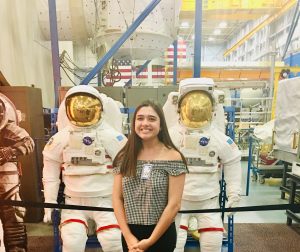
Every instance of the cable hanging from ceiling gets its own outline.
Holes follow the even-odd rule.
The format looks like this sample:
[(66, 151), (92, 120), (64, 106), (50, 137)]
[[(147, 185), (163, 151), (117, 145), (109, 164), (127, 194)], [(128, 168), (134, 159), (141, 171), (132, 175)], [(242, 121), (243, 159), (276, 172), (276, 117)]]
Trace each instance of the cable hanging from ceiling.
[[(80, 67), (73, 62), (70, 56), (66, 50), (65, 50), (61, 53), (60, 58), (60, 66), (61, 68), (65, 73), (68, 78), (73, 84), (74, 85), (79, 85), (71, 78), (70, 73), (80, 81), (84, 79), (85, 77), (78, 74), (78, 72), (87, 73), (91, 71), (91, 69), (85, 69)], [(98, 77), (96, 76), (92, 79), (96, 79)], [(96, 83), (89, 83), (92, 84), (98, 84)], [(71, 63), (71, 67), (70, 65)]]

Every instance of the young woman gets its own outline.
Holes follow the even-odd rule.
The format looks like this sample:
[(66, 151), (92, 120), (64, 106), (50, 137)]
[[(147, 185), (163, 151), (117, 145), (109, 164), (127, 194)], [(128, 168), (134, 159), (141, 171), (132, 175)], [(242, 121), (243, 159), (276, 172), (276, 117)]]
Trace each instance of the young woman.
[(170, 139), (162, 109), (156, 104), (150, 101), (147, 101), (138, 106), (134, 114), (132, 126), (132, 131), (127, 143), (124, 147), (118, 154), (113, 162), (115, 175), (113, 191), (113, 204), (114, 212), (122, 232), (122, 239), (123, 251), (136, 252), (171, 252), (175, 249), (176, 243), (176, 231), (174, 221), (176, 215), (180, 208), (180, 204), (184, 185), (185, 175), (187, 168), (186, 162), (183, 156), (174, 145)]

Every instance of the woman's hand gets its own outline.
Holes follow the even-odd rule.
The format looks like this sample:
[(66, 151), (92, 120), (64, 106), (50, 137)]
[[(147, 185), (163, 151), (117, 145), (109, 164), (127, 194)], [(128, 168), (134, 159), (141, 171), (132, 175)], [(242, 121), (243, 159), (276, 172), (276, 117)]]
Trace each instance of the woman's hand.
[(138, 248), (137, 245), (139, 242), (139, 241), (136, 237), (132, 235), (131, 237), (126, 240), (127, 245), (129, 252), (139, 252), (141, 251), (136, 249)]
[(132, 248), (136, 248), (141, 250), (139, 251), (144, 251), (148, 249), (149, 249), (149, 248), (152, 244), (150, 241), (150, 239), (144, 239), (140, 241), (136, 244), (137, 245)]
[(145, 251), (138, 248), (132, 248), (131, 250), (130, 248), (128, 252), (143, 252)]

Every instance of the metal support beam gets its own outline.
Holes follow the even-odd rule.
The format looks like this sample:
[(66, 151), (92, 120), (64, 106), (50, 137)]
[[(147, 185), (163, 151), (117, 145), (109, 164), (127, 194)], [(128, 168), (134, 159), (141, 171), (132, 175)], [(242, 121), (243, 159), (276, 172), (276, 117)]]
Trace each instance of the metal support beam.
[(296, 6), (294, 14), (290, 27), (289, 32), (286, 43), (285, 42), (285, 47), (282, 56), (282, 61), (284, 61), (284, 59), (292, 38), (296, 27), (297, 26), (300, 14), (299, 6), (300, 4), (300, 0), (297, 1), (297, 6)]
[(174, 50), (173, 61), (173, 85), (176, 85), (177, 83), (177, 75), (178, 59), (178, 42), (176, 39), (173, 43)]
[(55, 103), (54, 102), (56, 109), (58, 106), (58, 90), (61, 85), (60, 65), (59, 52), (58, 37), (57, 26), (56, 5), (56, 0), (48, 0), (49, 14), (50, 27), (51, 43), (52, 58), (53, 72), (54, 85)]
[(249, 138), (248, 142), (249, 142), (248, 163), (247, 172), (246, 189), (246, 196), (250, 195), (249, 194), (250, 180), (252, 164), (252, 157), (253, 159), (252, 153), (252, 149), (253, 139), (252, 134), (253, 133), (249, 132)]
[[(275, 73), (275, 68), (276, 56), (276, 52), (274, 51), (270, 53), (270, 64), (271, 62), (270, 69), (270, 74), (269, 87), (269, 92), (268, 97), (274, 97), (274, 87), (275, 79), (274, 81)], [(272, 100), (268, 100), (267, 102), (266, 100), (267, 106), (265, 107), (269, 108), (272, 107)], [(266, 116), (267, 121), (269, 121), (271, 116), (268, 113)]]
[(194, 48), (194, 68), (193, 77), (196, 78), (200, 77), (201, 69), (201, 47), (202, 27), (202, 0), (196, 0), (195, 3), (195, 29)]
[(80, 84), (83, 85), (87, 85), (91, 80), (102, 68), (113, 55), (133, 33), (137, 28), (158, 4), (161, 0), (152, 0), (151, 2), (139, 16), (132, 24), (128, 29), (117, 41), (111, 48), (102, 58), (86, 77), (82, 80)]
[(272, 106), (271, 115), (271, 119), (274, 119), (275, 117), (276, 106), (277, 100), (277, 96), (279, 80), (280, 72), (275, 72), (273, 84), (273, 95), (272, 104), (271, 108)]
[(271, 23), (295, 5), (296, 1), (297, 0), (291, 0), (283, 6), (278, 12), (273, 15), (269, 17), (257, 26), (252, 30), (245, 36), (240, 40), (233, 46), (230, 49), (226, 50), (224, 54), (222, 55), (225, 57), (235, 50), (244, 43), (250, 38), (257, 32), (263, 28), (267, 25)]
[[(138, 77), (141, 72), (146, 68), (151, 61), (152, 60), (148, 60), (141, 66), (140, 67), (136, 72), (136, 77)], [(133, 86), (132, 85), (132, 78), (126, 82), (125, 87)]]
[(234, 250), (234, 217), (233, 215), (228, 217), (228, 252), (233, 252)]

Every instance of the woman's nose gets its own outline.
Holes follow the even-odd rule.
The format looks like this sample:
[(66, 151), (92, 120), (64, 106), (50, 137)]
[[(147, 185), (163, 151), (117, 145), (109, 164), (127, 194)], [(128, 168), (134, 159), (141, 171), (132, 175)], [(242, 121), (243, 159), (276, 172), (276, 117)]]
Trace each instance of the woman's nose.
[(145, 118), (142, 122), (142, 125), (148, 125), (149, 123), (150, 122), (146, 119)]

